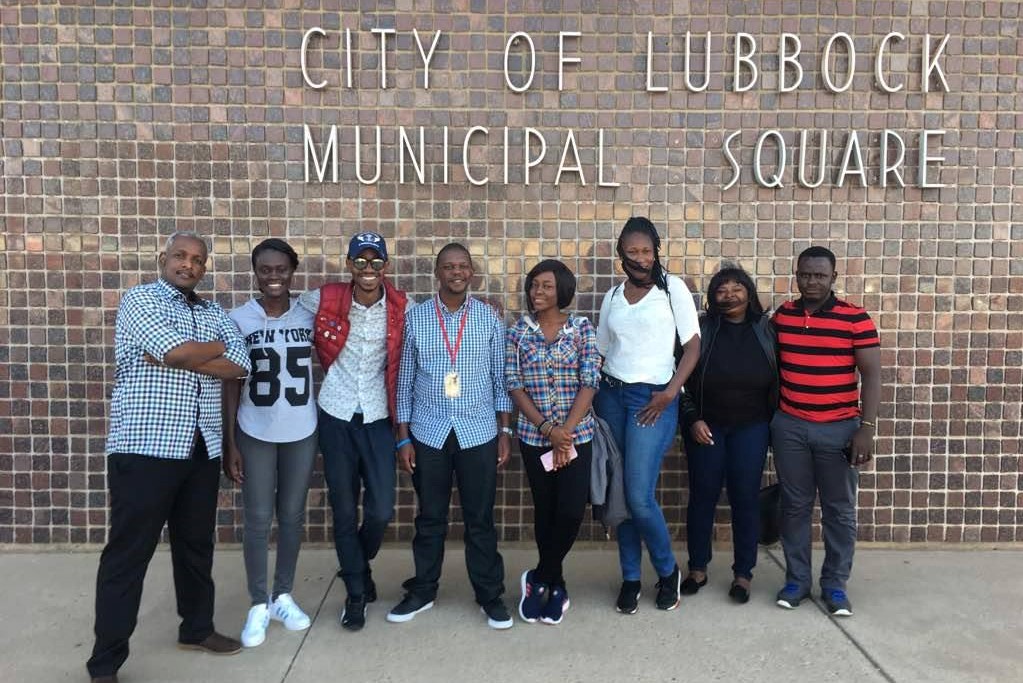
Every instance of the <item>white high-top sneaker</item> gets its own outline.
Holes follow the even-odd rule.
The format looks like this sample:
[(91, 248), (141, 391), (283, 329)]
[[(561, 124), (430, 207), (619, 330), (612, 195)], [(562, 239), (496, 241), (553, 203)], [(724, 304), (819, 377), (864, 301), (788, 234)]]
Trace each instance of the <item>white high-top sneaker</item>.
[(260, 645), (265, 641), (266, 633), (270, 619), (270, 612), (267, 604), (257, 604), (250, 608), (245, 625), (241, 634), (241, 642), (244, 647), (255, 647)]
[(299, 631), (304, 630), (310, 627), (311, 621), (307, 614), (302, 611), (289, 594), (284, 593), (278, 596), (276, 600), (270, 605), (269, 612), (270, 618), (283, 624), (286, 629), (294, 631)]

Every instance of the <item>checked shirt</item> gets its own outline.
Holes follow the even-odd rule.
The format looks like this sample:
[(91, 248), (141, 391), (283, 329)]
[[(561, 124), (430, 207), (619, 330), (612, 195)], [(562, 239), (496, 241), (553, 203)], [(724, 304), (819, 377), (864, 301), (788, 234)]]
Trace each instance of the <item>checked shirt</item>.
[[(453, 428), (461, 448), (468, 449), (487, 443), (497, 436), (496, 412), (511, 412), (512, 405), (505, 389), (504, 364), (504, 325), (492, 308), (480, 300), (469, 296), (459, 309), (450, 313), (436, 295), (407, 311), (397, 393), (398, 422), (410, 423), (411, 433), (419, 442), (440, 450)], [(455, 343), (462, 317), (468, 315), (457, 359), (461, 396), (453, 399), (445, 397), (444, 378), (452, 370), (451, 361), (438, 320), (435, 305), (439, 307), (452, 347)]]
[[(540, 327), (530, 315), (523, 315), (508, 332), (506, 347), (506, 380), (508, 392), (523, 388), (542, 416), (559, 424), (564, 424), (579, 390), (587, 387), (595, 389), (599, 388), (601, 360), (597, 347), (595, 329), (586, 317), (570, 316), (552, 343), (547, 342)], [(537, 427), (520, 413), (517, 425), (517, 435), (528, 445), (539, 447), (551, 446), (550, 440), (542, 435)], [(592, 415), (588, 413), (574, 429), (573, 437), (576, 444), (588, 442), (593, 438), (594, 426)]]
[(200, 299), (190, 305), (179, 291), (162, 279), (131, 288), (122, 297), (115, 325), (115, 350), (116, 370), (110, 417), (110, 430), (106, 447), (106, 453), (128, 453), (159, 458), (186, 459), (191, 456), (196, 429), (201, 430), (210, 458), (220, 457), (222, 449), (221, 380), (187, 370), (152, 365), (144, 359), (145, 352), (162, 362), (168, 352), (186, 342), (223, 341), (227, 347), (225, 358), (247, 370), (251, 367), (246, 345), (234, 323), (217, 303)]

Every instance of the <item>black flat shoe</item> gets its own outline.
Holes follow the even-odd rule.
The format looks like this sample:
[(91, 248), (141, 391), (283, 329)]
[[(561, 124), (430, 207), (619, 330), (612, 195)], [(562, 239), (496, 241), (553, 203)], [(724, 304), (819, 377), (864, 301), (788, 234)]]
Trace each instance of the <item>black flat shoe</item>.
[(733, 583), (728, 594), (731, 599), (737, 603), (744, 604), (748, 602), (750, 597), (750, 591), (743, 586), (737, 583)]
[(698, 592), (700, 588), (706, 585), (708, 580), (706, 576), (704, 576), (703, 580), (698, 582), (690, 575), (683, 580), (680, 587), (681, 594), (686, 595), (694, 595)]

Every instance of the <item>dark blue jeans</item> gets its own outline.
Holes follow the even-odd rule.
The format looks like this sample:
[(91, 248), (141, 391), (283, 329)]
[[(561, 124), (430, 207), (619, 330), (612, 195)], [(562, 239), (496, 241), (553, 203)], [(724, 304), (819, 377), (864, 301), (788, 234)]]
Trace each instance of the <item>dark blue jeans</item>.
[(726, 486), (731, 512), (734, 560), (732, 570), (735, 577), (752, 578), (752, 571), (756, 564), (759, 529), (759, 512), (758, 495), (770, 437), (769, 423), (765, 421), (746, 425), (724, 427), (708, 422), (714, 440), (714, 445), (703, 445), (693, 441), (687, 429), (685, 437), (690, 491), (687, 515), (687, 540), (690, 571), (706, 571), (712, 556), (712, 535), (715, 512), (723, 484)]
[(630, 517), (617, 528), (620, 563), (624, 580), (635, 581), (641, 578), (642, 544), (646, 545), (652, 563), (659, 577), (669, 576), (676, 566), (667, 524), (656, 498), (656, 489), (664, 454), (674, 441), (678, 415), (678, 402), (677, 398), (663, 411), (655, 425), (643, 426), (637, 422), (637, 413), (649, 402), (652, 392), (663, 389), (665, 385), (641, 384), (611, 384), (604, 378), (593, 404), (596, 414), (607, 422), (623, 455), (624, 487)]
[[(390, 421), (385, 419), (363, 424), (361, 414), (356, 414), (350, 422), (338, 419), (321, 410), (319, 420), (319, 438), (333, 516), (334, 539), (342, 577), (349, 595), (362, 596), (370, 569), (369, 563), (377, 554), (387, 527), (394, 514), (396, 477), (395, 462), (395, 442)], [(358, 504), (362, 487), (363, 515), (361, 528), (358, 524)]]

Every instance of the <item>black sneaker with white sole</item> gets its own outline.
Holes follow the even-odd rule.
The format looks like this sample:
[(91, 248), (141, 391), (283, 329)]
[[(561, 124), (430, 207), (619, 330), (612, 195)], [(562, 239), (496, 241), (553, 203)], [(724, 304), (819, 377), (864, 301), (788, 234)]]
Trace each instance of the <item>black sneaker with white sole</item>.
[(402, 601), (391, 610), (386, 617), (387, 621), (394, 623), (402, 623), (410, 621), (415, 618), (416, 615), (433, 607), (434, 602), (411, 593), (406, 593)]
[(364, 627), (366, 618), (367, 604), (364, 596), (353, 596), (349, 595), (346, 599), (344, 608), (341, 615), (341, 624), (344, 629), (351, 631), (356, 631), (360, 630)]
[(836, 617), (849, 617), (853, 615), (852, 606), (845, 592), (840, 589), (832, 589), (828, 590), (822, 590), (822, 597), (829, 614)]
[(515, 624), (507, 608), (501, 599), (497, 598), (486, 605), (481, 606), (481, 610), (487, 617), (489, 627), (498, 630), (505, 630), (510, 628)]
[(680, 603), (681, 571), (676, 563), (673, 571), (670, 575), (660, 578), (657, 584), (658, 592), (656, 598), (656, 605), (657, 609), (668, 611), (676, 609)]
[(638, 610), (638, 602), (641, 591), (641, 581), (623, 581), (616, 603), (616, 609), (619, 613), (626, 614), (635, 614)]

